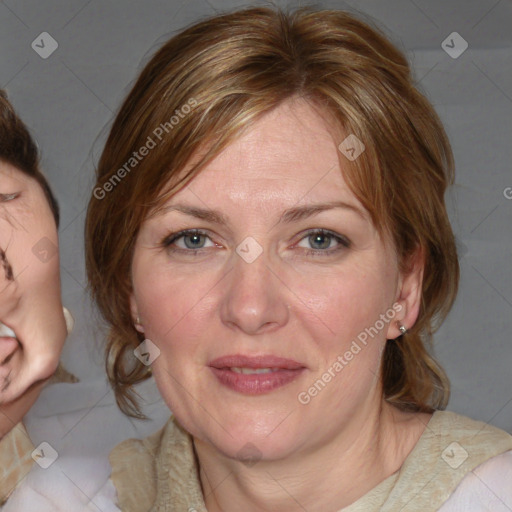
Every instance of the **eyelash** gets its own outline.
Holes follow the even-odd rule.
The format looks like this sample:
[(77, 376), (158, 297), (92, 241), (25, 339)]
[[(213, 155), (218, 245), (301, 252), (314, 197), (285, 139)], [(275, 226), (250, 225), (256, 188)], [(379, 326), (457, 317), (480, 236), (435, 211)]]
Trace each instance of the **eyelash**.
[[(306, 249), (306, 255), (311, 256), (328, 256), (338, 252), (351, 246), (351, 242), (345, 237), (340, 236), (333, 232), (325, 229), (312, 229), (314, 230), (307, 231), (298, 243), (311, 236), (316, 235), (326, 236), (337, 241), (339, 245), (333, 249)], [(161, 241), (160, 246), (171, 252), (177, 252), (199, 254), (203, 248), (195, 249), (185, 249), (173, 247), (171, 245), (181, 238), (192, 235), (209, 237), (205, 231), (198, 229), (189, 229), (168, 235)]]

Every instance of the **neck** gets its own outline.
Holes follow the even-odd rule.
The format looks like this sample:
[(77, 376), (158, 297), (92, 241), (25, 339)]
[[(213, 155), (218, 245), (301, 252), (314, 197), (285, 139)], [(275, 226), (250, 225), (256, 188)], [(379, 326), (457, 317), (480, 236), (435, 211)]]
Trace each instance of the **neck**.
[(431, 415), (401, 412), (384, 401), (370, 415), (365, 409), (352, 417), (349, 423), (330, 439), (321, 444), (301, 450), (281, 460), (261, 460), (250, 466), (219, 454), (212, 446), (194, 439), (195, 447), (199, 462), (201, 482), (208, 512), (229, 512), (243, 510), (248, 512), (284, 510), (292, 512), (338, 510), (351, 504), (399, 469), (423, 432)]

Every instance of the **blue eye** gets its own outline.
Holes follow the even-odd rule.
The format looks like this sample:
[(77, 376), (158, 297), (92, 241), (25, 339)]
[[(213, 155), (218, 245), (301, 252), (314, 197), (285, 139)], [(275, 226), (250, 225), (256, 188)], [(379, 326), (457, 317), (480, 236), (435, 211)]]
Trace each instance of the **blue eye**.
[[(346, 238), (324, 229), (319, 229), (308, 232), (297, 245), (301, 247), (305, 247), (300, 244), (304, 241), (306, 241), (312, 249), (306, 251), (307, 254), (314, 255), (328, 255), (343, 249), (350, 247), (350, 241)], [(333, 241), (336, 245), (332, 246)]]
[[(188, 250), (192, 251), (205, 248), (205, 241), (209, 238), (206, 233), (200, 230), (185, 230), (171, 235), (162, 241), (162, 245), (172, 250)], [(180, 246), (177, 242), (183, 240), (184, 245)], [(176, 243), (176, 248), (170, 247)]]
[[(350, 241), (345, 237), (324, 229), (316, 229), (308, 232), (295, 246), (307, 249), (305, 254), (315, 256), (327, 256), (346, 248), (350, 247)], [(206, 232), (198, 229), (185, 230), (169, 235), (161, 241), (160, 246), (172, 252), (179, 252), (191, 254), (199, 253), (203, 249), (207, 249), (215, 246)], [(300, 245), (305, 241), (311, 248)], [(206, 245), (207, 241), (211, 241), (209, 245)]]
[(317, 249), (329, 249), (332, 241), (333, 239), (334, 238), (329, 235), (327, 235), (323, 233), (315, 233), (317, 234), (310, 235), (308, 236), (308, 240), (311, 245), (318, 244)]
[(187, 249), (194, 249), (203, 248), (205, 243), (205, 235), (198, 233), (190, 233), (182, 236), (183, 241)]

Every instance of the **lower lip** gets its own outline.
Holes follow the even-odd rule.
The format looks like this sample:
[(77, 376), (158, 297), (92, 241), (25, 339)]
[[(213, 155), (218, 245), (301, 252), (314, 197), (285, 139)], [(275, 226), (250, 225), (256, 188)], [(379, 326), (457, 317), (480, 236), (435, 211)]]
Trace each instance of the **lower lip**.
[(213, 373), (221, 384), (233, 390), (244, 394), (253, 395), (258, 395), (270, 392), (291, 382), (300, 376), (305, 368), (293, 370), (283, 369), (272, 372), (260, 374), (247, 374), (237, 373), (227, 368), (221, 369), (210, 367)]

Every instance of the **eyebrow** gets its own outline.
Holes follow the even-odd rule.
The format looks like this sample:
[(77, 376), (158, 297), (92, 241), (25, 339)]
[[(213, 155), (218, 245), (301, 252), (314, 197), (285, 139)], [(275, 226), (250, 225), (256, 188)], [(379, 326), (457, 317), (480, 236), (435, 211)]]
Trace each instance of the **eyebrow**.
[(334, 209), (343, 209), (355, 212), (357, 214), (364, 219), (366, 217), (359, 208), (352, 204), (341, 201), (336, 201), (334, 202), (322, 203), (300, 206), (289, 209), (284, 212), (279, 219), (279, 223), (289, 223), (305, 219), (322, 212)]
[[(357, 206), (341, 201), (320, 203), (309, 205), (297, 206), (284, 211), (278, 220), (278, 224), (287, 224), (308, 218), (324, 211), (335, 209), (345, 209), (354, 212), (364, 219), (367, 219), (363, 212)], [(177, 211), (190, 216), (219, 225), (228, 225), (229, 221), (222, 213), (216, 210), (202, 208), (180, 204), (175, 204), (162, 207), (161, 214), (171, 211)]]

